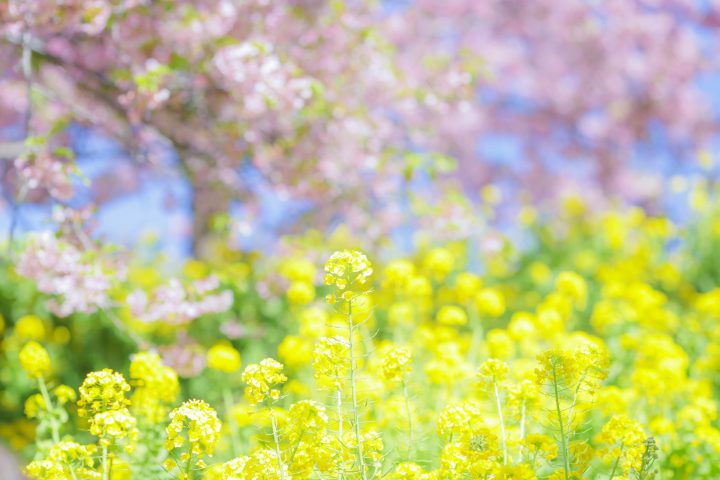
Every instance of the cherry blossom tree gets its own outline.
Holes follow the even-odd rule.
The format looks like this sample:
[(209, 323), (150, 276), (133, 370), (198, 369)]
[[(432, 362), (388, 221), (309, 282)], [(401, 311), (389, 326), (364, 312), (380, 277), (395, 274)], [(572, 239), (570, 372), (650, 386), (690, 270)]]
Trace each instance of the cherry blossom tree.
[[(419, 103), (426, 85), (408, 79), (396, 64), (397, 51), (383, 35), (380, 8), (363, 2), (309, 1), (114, 1), (26, 2), (14, 0), (0, 7), (3, 41), (0, 54), (8, 68), (3, 77), (0, 116), (4, 125), (24, 125), (14, 140), (26, 139), (22, 153), (15, 155), (13, 169), (5, 168), (6, 181), (15, 185), (14, 200), (25, 200), (31, 193), (64, 199), (70, 195), (66, 179), (72, 155), (62, 145), (64, 127), (73, 121), (88, 125), (122, 142), (138, 173), (143, 168), (165, 168), (163, 152), (169, 147), (177, 153), (179, 171), (188, 179), (193, 189), (194, 237), (199, 241), (209, 230), (216, 214), (226, 212), (231, 201), (240, 200), (250, 209), (257, 207), (257, 196), (248, 170), (259, 172), (279, 196), (314, 201), (312, 220), (317, 226), (336, 221), (340, 211), (356, 225), (391, 221), (383, 210), (400, 191), (410, 129), (419, 127), (403, 116), (401, 106)], [(460, 95), (471, 96), (474, 77), (453, 67), (424, 73), (440, 87), (437, 104), (454, 102)], [(105, 198), (126, 193), (115, 171), (110, 182), (99, 181)]]
[[(474, 139), (487, 135), (508, 135), (518, 142), (522, 156), (530, 162), (518, 166), (523, 186), (536, 192), (555, 191), (571, 171), (583, 168), (608, 193), (629, 193), (645, 184), (637, 174), (628, 181), (629, 167), (638, 145), (652, 143), (657, 131), (664, 140), (663, 148), (680, 163), (693, 157), (717, 134), (717, 112), (712, 112), (710, 98), (698, 87), (701, 75), (719, 72), (715, 54), (720, 23), (720, 2), (687, 0), (551, 0), (529, 1), (417, 0), (390, 18), (391, 37), (403, 53), (403, 66), (409, 68), (420, 58), (431, 59), (437, 54), (481, 55), (492, 78), (480, 86), (477, 101), (459, 117), (455, 111), (435, 122), (441, 144), (435, 147), (460, 159), (462, 179), (471, 188), (499, 174), (487, 167)], [(557, 158), (566, 160), (556, 168)]]
[[(63, 202), (72, 197), (73, 151), (67, 148), (68, 125), (83, 124), (122, 143), (129, 159), (95, 183), (96, 202), (128, 193), (142, 170), (175, 171), (192, 185), (193, 237), (198, 251), (230, 204), (239, 200), (249, 212), (258, 212), (257, 173), (280, 197), (307, 201), (313, 206), (300, 226), (328, 226), (341, 221), (378, 237), (402, 221), (416, 191), (405, 182), (419, 172), (447, 179), (455, 158), (460, 162), (456, 177), (470, 194), (495, 177), (510, 178), (539, 195), (557, 191), (571, 171), (584, 168), (610, 195), (627, 187), (628, 166), (636, 148), (660, 129), (678, 160), (687, 159), (715, 135), (715, 117), (697, 83), (700, 75), (717, 69), (709, 54), (717, 45), (718, 3), (686, 0), (530, 1), (418, 0), (390, 10), (379, 2), (327, 0), (246, 1), (170, 0), (10, 0), (0, 4), (0, 58), (6, 67), (0, 80), (0, 132), (4, 190), (11, 203), (52, 199)], [(478, 147), (478, 141), (487, 135), (510, 135), (520, 146), (523, 163), (495, 166)], [(438, 219), (473, 218), (472, 207), (450, 195), (434, 210)]]

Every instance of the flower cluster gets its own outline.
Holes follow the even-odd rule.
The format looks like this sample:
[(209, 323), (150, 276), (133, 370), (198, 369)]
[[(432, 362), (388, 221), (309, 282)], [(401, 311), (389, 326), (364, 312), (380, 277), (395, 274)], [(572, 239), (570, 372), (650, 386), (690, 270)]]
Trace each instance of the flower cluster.
[(91, 252), (87, 254), (73, 245), (55, 237), (51, 232), (44, 232), (30, 238), (18, 262), (16, 269), (19, 274), (34, 280), (40, 291), (53, 296), (48, 302), (48, 308), (58, 316), (65, 317), (77, 312), (88, 313), (107, 307), (111, 304), (109, 293), (113, 275), (122, 276), (122, 270), (107, 261), (100, 263)]
[(328, 300), (331, 304), (337, 301), (349, 302), (353, 301), (355, 297), (364, 293), (364, 290), (357, 291), (351, 290), (354, 288), (364, 288), (373, 272), (371, 264), (367, 257), (364, 253), (354, 250), (344, 250), (333, 253), (324, 266), (325, 275), (324, 279), (324, 283), (337, 289), (338, 294), (333, 293), (328, 296)]
[(231, 373), (240, 369), (241, 363), (241, 358), (239, 353), (231, 344), (221, 342), (214, 345), (208, 350), (207, 357), (207, 364), (209, 368), (222, 372)]
[(127, 439), (125, 447), (126, 451), (131, 451), (138, 438), (138, 433), (135, 420), (128, 408), (131, 402), (125, 397), (130, 388), (123, 375), (110, 369), (103, 370), (89, 373), (79, 388), (80, 396), (78, 403), (78, 416), (88, 418), (90, 426), (90, 432), (99, 438), (100, 445), (105, 448), (118, 444)]
[(80, 396), (78, 403), (78, 416), (91, 419), (97, 414), (115, 410), (120, 410), (129, 406), (130, 402), (126, 397), (127, 392), (130, 390), (130, 386), (121, 373), (108, 369), (89, 373), (79, 388)]
[(321, 387), (338, 388), (343, 380), (348, 376), (350, 367), (349, 356), (349, 346), (347, 341), (341, 337), (337, 336), (335, 337), (324, 337), (319, 339), (315, 347), (313, 357), (313, 366), (315, 378), (318, 383)]
[(19, 360), (24, 371), (30, 376), (36, 378), (41, 378), (47, 376), (51, 370), (50, 360), (47, 352), (41, 345), (36, 342), (28, 342), (21, 350), (19, 354)]
[(26, 468), (26, 472), (29, 477), (40, 480), (51, 479), (78, 478), (94, 478), (96, 462), (95, 458), (96, 448), (94, 445), (81, 445), (73, 441), (64, 441), (53, 446), (49, 453), (45, 458), (31, 462)]
[(155, 422), (159, 421), (165, 417), (169, 407), (175, 400), (179, 392), (178, 376), (174, 370), (162, 364), (160, 357), (156, 353), (140, 352), (133, 356), (129, 369), (130, 377), (130, 383), (133, 388), (131, 399), (132, 410), (138, 417), (145, 417)]
[[(201, 400), (188, 400), (170, 413), (170, 423), (166, 429), (167, 437), (165, 443), (166, 450), (171, 451), (183, 447), (187, 441), (189, 448), (182, 453), (179, 459), (182, 464), (191, 463), (200, 468), (205, 466), (203, 455), (212, 456), (218, 441), (221, 428), (221, 423), (215, 411), (205, 402)], [(170, 469), (179, 464), (170, 458), (166, 464), (166, 468)]]
[(97, 413), (92, 419), (90, 426), (90, 433), (100, 438), (100, 444), (104, 446), (109, 446), (116, 443), (121, 440), (127, 438), (131, 441), (127, 450), (132, 450), (133, 444), (138, 440), (138, 431), (136, 427), (136, 420), (130, 413), (128, 409), (121, 409), (119, 410), (110, 410)]
[(391, 347), (385, 354), (383, 361), (383, 374), (386, 379), (390, 381), (397, 382), (402, 381), (410, 369), (411, 355), (409, 351), (400, 347)]
[(643, 466), (643, 459), (646, 449), (646, 436), (640, 423), (631, 419), (624, 415), (615, 415), (605, 424), (597, 437), (598, 441), (606, 446), (599, 452), (620, 466), (621, 470), (612, 472), (628, 476), (633, 472), (640, 472)]
[(282, 384), (286, 382), (287, 378), (283, 373), (283, 365), (272, 358), (266, 358), (258, 364), (251, 364), (246, 367), (242, 375), (242, 381), (247, 384), (245, 391), (245, 397), (252, 405), (266, 401), (275, 401), (279, 399), (280, 395), (280, 390), (274, 387)]
[(183, 285), (180, 280), (174, 278), (169, 280), (166, 284), (158, 286), (149, 294), (140, 289), (129, 292), (126, 301), (133, 316), (145, 323), (163, 322), (179, 326), (187, 325), (197, 318), (208, 314), (225, 312), (232, 306), (233, 300), (232, 293), (228, 290), (220, 290), (220, 285), (217, 277), (212, 276), (205, 279), (197, 280), (188, 286)]

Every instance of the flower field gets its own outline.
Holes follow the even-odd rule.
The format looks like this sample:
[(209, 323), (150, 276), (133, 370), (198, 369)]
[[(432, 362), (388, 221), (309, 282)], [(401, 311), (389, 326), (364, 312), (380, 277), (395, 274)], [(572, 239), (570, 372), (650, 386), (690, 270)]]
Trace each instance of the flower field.
[(720, 0), (0, 0), (0, 480), (720, 480), (720, 55)]
[[(715, 252), (720, 240), (716, 203), (698, 205), (694, 222), (683, 227), (634, 209), (592, 213), (575, 198), (557, 218), (524, 222), (533, 246), (519, 251), (506, 237), (486, 256), (487, 272), (479, 276), (469, 269), (474, 253), (462, 242), (424, 249), (415, 256), (379, 260), (353, 249), (318, 248), (311, 238), (295, 238), (290, 256), (248, 259), (228, 250), (220, 262), (187, 261), (181, 279), (166, 280), (144, 266), (130, 267), (125, 280), (110, 278), (105, 293), (108, 302), (88, 305), (88, 312), (63, 319), (49, 313), (62, 296), (42, 292), (49, 279), (23, 280), (9, 267), (3, 277), (3, 306), (13, 308), (4, 320), (2, 372), (3, 437), (30, 461), (25, 470), (29, 478), (328, 479), (488, 479), (671, 478), (714, 479), (720, 475), (720, 430), (717, 426), (720, 355), (720, 289), (706, 287), (716, 283)], [(37, 255), (38, 244), (29, 243), (18, 265)], [(164, 312), (161, 320), (142, 319), (158, 308)], [(172, 297), (175, 282), (187, 289)], [(179, 334), (181, 348), (167, 342)], [(112, 356), (101, 347), (113, 344)]]

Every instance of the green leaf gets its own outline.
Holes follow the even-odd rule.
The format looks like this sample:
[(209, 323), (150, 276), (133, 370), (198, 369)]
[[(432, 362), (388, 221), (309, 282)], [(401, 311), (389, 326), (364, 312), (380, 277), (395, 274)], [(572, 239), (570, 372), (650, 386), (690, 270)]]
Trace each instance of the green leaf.
[(53, 155), (70, 160), (74, 160), (75, 156), (74, 152), (69, 148), (65, 146), (58, 146), (53, 149)]
[(169, 63), (169, 67), (173, 70), (178, 71), (190, 71), (190, 64), (186, 57), (180, 55), (173, 52), (170, 59)]
[(433, 162), (436, 170), (439, 173), (445, 174), (454, 172), (457, 168), (457, 161), (453, 158), (444, 154), (437, 153), (433, 153), (431, 156)]

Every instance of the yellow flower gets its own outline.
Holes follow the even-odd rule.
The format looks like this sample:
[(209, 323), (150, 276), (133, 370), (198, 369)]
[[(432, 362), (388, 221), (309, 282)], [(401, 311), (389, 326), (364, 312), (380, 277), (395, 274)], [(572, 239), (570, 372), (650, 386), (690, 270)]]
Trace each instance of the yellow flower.
[(313, 301), (315, 297), (315, 287), (310, 283), (302, 281), (296, 281), (291, 283), (286, 294), (289, 302), (296, 305), (305, 305)]
[(46, 404), (42, 395), (38, 393), (32, 395), (25, 401), (24, 410), (26, 417), (30, 419), (37, 418), (39, 413), (47, 409)]
[(484, 288), (478, 292), (475, 299), (478, 310), (482, 315), (486, 315), (492, 317), (500, 317), (505, 311), (505, 300), (501, 292), (494, 288)]
[[(206, 277), (209, 273), (209, 269), (208, 265), (201, 261), (193, 259), (188, 259), (183, 266), (183, 274), (190, 279), (195, 280), (201, 279)], [(150, 271), (154, 273), (154, 270)]]
[(67, 403), (76, 401), (77, 395), (74, 389), (66, 385), (59, 385), (53, 389), (53, 392), (61, 406)]
[(524, 311), (520, 311), (513, 314), (507, 328), (507, 330), (511, 338), (516, 341), (531, 340), (535, 338), (537, 334), (537, 330), (535, 326), (535, 320), (533, 314)]
[(104, 369), (102, 370), (89, 373), (79, 388), (80, 396), (78, 403), (78, 415), (81, 417), (87, 417), (91, 419), (97, 414), (113, 410), (120, 410), (127, 407), (130, 403), (125, 396), (130, 389), (129, 385), (121, 374), (110, 369)]
[(316, 272), (316, 268), (312, 261), (304, 258), (292, 258), (283, 262), (280, 267), (280, 272), (284, 277), (293, 282), (302, 282), (312, 284), (315, 278)]
[(350, 365), (350, 361), (349, 344), (344, 338), (337, 336), (335, 337), (324, 337), (319, 340), (314, 350), (313, 365), (315, 378), (321, 388), (333, 389), (339, 387), (344, 379), (349, 375)]
[(50, 340), (54, 343), (64, 345), (62, 344), (67, 344), (70, 340), (71, 336), (70, 332), (68, 328), (63, 326), (60, 326), (53, 329)]
[[(123, 408), (118, 410), (111, 410), (100, 412), (93, 417), (90, 426), (90, 433), (98, 437), (101, 445), (106, 446), (114, 445), (119, 441), (127, 437), (133, 443), (137, 441), (138, 437), (138, 431), (136, 427), (136, 421), (127, 408)], [(126, 450), (130, 451), (132, 444), (130, 444)]]
[(274, 401), (278, 399), (280, 395), (280, 390), (272, 387), (285, 383), (288, 378), (282, 373), (284, 365), (271, 358), (266, 358), (258, 364), (251, 364), (246, 367), (242, 375), (242, 381), (247, 384), (245, 391), (245, 396), (249, 403), (254, 404), (260, 403), (266, 400)]
[(289, 441), (295, 442), (302, 438), (308, 439), (311, 441), (316, 441), (320, 439), (320, 434), (327, 428), (329, 419), (324, 406), (317, 402), (310, 400), (304, 400), (296, 403), (291, 406), (288, 411), (289, 422), (290, 426), (286, 434)]
[(401, 259), (389, 262), (383, 271), (382, 287), (384, 291), (391, 292), (397, 294), (401, 294), (406, 292), (410, 279), (415, 275), (416, 269), (414, 264), (408, 260)]
[(479, 291), (482, 286), (482, 281), (480, 277), (475, 274), (467, 272), (460, 272), (455, 279), (455, 288), (458, 299), (462, 304), (465, 304), (474, 298), (475, 294)]
[(522, 415), (522, 411), (523, 405), (528, 412), (533, 407), (540, 403), (540, 392), (538, 386), (533, 382), (529, 380), (524, 380), (519, 383), (510, 389), (508, 396), (508, 404), (516, 413), (518, 417)]
[(536, 480), (537, 478), (533, 469), (527, 464), (522, 463), (515, 465), (496, 465), (493, 470), (493, 480)]
[(162, 364), (160, 357), (156, 353), (140, 352), (133, 356), (130, 366), (130, 382), (134, 388), (131, 399), (132, 409), (135, 414), (149, 419), (156, 422), (166, 417), (170, 405), (175, 401), (180, 389), (177, 374), (173, 369)]
[[(373, 467), (376, 469), (380, 467), (384, 445), (383, 441), (379, 433), (373, 430), (360, 434), (360, 442), (362, 454), (367, 468)], [(344, 446), (351, 452), (357, 451), (358, 439), (354, 433), (348, 432), (343, 439)]]
[(218, 465), (211, 467), (210, 471), (205, 474), (203, 478), (205, 480), (223, 480), (237, 478), (239, 479), (248, 477), (245, 476), (245, 467), (248, 462), (248, 457), (244, 456), (242, 457), (238, 457)]
[(603, 414), (608, 415), (623, 413), (626, 410), (628, 403), (627, 393), (615, 386), (609, 386), (599, 389), (597, 396), (597, 404), (598, 408)]
[(339, 291), (344, 291), (356, 284), (362, 286), (366, 284), (373, 272), (372, 265), (364, 253), (354, 250), (344, 250), (333, 253), (326, 263), (324, 269), (326, 273), (324, 279), (325, 285), (335, 286)]
[(284, 364), (291, 368), (299, 368), (310, 363), (312, 360), (312, 342), (305, 338), (297, 336), (287, 335), (282, 341), (278, 347), (278, 355)]
[(416, 275), (409, 280), (407, 290), (407, 294), (417, 298), (429, 299), (432, 294), (433, 290), (432, 285), (430, 281), (427, 277), (420, 275)]
[(592, 344), (583, 344), (573, 350), (553, 349), (545, 352), (537, 358), (541, 364), (536, 370), (536, 380), (539, 385), (545, 385), (555, 383), (574, 388), (579, 382), (583, 382), (585, 388), (584, 392), (593, 393), (594, 389), (607, 375), (608, 358), (606, 353)]
[(201, 468), (205, 465), (201, 457), (205, 455), (212, 456), (220, 436), (221, 424), (216, 412), (205, 401), (192, 399), (185, 402), (179, 407), (173, 410), (170, 415), (170, 424), (166, 427), (167, 438), (165, 442), (165, 448), (169, 451), (183, 447), (186, 439), (182, 432), (186, 432), (189, 449), (181, 455), (180, 460), (184, 462), (195, 456), (195, 465)]
[(508, 358), (513, 356), (515, 352), (515, 346), (513, 340), (505, 330), (501, 329), (491, 329), (486, 336), (486, 340), (489, 356), (497, 358)]
[(45, 326), (43, 320), (34, 315), (26, 315), (19, 318), (15, 324), (14, 330), (14, 334), (22, 340), (42, 340), (45, 338), (46, 332)]
[(31, 341), (24, 345), (19, 354), (19, 358), (21, 366), (28, 375), (34, 378), (41, 378), (47, 376), (51, 370), (50, 358), (46, 350), (39, 344), (37, 342)]
[(537, 285), (543, 285), (551, 278), (552, 272), (548, 266), (544, 263), (537, 261), (533, 261), (528, 268), (528, 272), (533, 282)]
[(388, 309), (388, 321), (391, 327), (396, 328), (408, 327), (412, 326), (416, 313), (416, 308), (412, 302), (407, 302), (406, 301), (393, 303)]
[(542, 434), (529, 434), (523, 439), (522, 443), (528, 450), (531, 456), (543, 456), (546, 460), (551, 461), (558, 457), (558, 447), (555, 441), (549, 436)]
[(572, 299), (577, 307), (583, 309), (587, 303), (588, 289), (587, 284), (581, 276), (573, 272), (566, 271), (559, 274), (556, 280), (556, 287), (558, 291)]
[(490, 183), (481, 187), (481, 195), (484, 202), (491, 206), (496, 205), (502, 201), (502, 190), (495, 184)]
[(73, 478), (84, 479), (98, 478), (95, 469), (95, 455), (96, 447), (92, 445), (81, 445), (72, 441), (63, 441), (53, 446), (47, 456), (33, 461), (26, 467), (25, 472), (29, 478), (39, 480), (69, 479)]
[[(270, 480), (288, 478), (288, 470), (284, 462), (280, 462), (275, 451), (267, 448), (261, 448), (252, 453), (241, 470), (242, 476), (238, 478), (265, 480)], [(233, 478), (232, 476), (227, 478)]]
[(403, 380), (405, 375), (410, 370), (411, 355), (409, 351), (400, 347), (391, 347), (385, 355), (383, 363), (383, 374), (386, 380), (393, 382), (399, 382)]
[(240, 369), (241, 363), (240, 353), (228, 342), (218, 342), (209, 349), (207, 355), (207, 364), (209, 368), (222, 372), (231, 373)]
[(442, 324), (447, 325), (459, 326), (466, 325), (468, 320), (467, 314), (465, 312), (462, 308), (455, 306), (444, 306), (437, 312), (437, 321)]
[(431, 384), (440, 385), (452, 385), (465, 379), (472, 374), (470, 365), (466, 363), (464, 354), (460, 350), (460, 346), (455, 342), (443, 342), (438, 344), (438, 348), (433, 359), (425, 363), (424, 372), (428, 377)]
[(599, 452), (610, 461), (619, 460), (625, 475), (629, 475), (631, 470), (639, 471), (641, 467), (645, 450), (645, 435), (640, 423), (632, 420), (624, 415), (615, 415), (604, 425), (600, 433), (597, 437), (597, 441), (606, 447)]
[(441, 412), (438, 419), (438, 434), (442, 436), (456, 436), (471, 431), (474, 426), (482, 422), (480, 409), (476, 403), (467, 401), (469, 402), (449, 404)]
[(492, 384), (502, 382), (508, 377), (508, 364), (497, 359), (488, 359), (479, 366), (478, 376), (484, 381)]
[(327, 325), (329, 317), (326, 311), (318, 307), (311, 307), (304, 310), (299, 316), (300, 324), (300, 335), (309, 338), (318, 338), (324, 336), (327, 330)]
[(423, 262), (423, 266), (435, 280), (441, 281), (453, 270), (455, 263), (455, 259), (450, 251), (444, 248), (436, 248), (431, 250), (426, 254)]
[(387, 480), (422, 480), (423, 476), (425, 473), (421, 466), (411, 462), (403, 462), (398, 464), (392, 472), (387, 476)]

